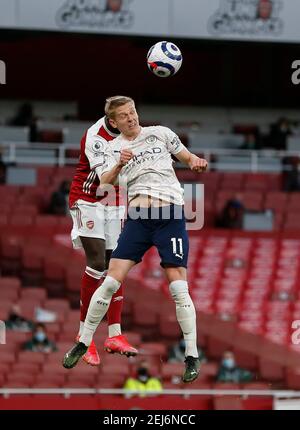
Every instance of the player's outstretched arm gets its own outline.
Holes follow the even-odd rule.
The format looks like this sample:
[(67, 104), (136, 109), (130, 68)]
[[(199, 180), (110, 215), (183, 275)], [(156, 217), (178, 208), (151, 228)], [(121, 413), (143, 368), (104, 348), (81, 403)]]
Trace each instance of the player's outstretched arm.
[(201, 172), (206, 170), (208, 164), (206, 160), (197, 156), (189, 151), (185, 148), (178, 152), (175, 156), (176, 158), (183, 163), (189, 166), (189, 168), (193, 171), (197, 172)]
[(133, 154), (131, 150), (126, 149), (122, 150), (121, 149), (120, 157), (119, 161), (116, 164), (110, 171), (106, 172), (101, 175), (100, 184), (100, 185), (109, 184), (114, 184), (117, 180), (118, 176), (122, 169), (130, 160), (133, 156)]

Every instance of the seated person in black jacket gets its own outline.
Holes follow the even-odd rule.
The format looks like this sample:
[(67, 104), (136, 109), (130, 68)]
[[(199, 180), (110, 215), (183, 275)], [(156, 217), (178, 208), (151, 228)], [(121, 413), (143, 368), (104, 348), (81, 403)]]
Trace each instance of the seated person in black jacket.
[(237, 366), (233, 352), (229, 351), (225, 351), (217, 374), (216, 379), (219, 382), (232, 382), (236, 383), (252, 381), (253, 375), (249, 370), (242, 369)]

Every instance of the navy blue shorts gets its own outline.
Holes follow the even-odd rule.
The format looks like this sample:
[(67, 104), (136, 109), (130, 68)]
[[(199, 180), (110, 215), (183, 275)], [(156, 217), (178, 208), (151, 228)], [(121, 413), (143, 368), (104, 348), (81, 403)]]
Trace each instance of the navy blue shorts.
[(161, 267), (169, 266), (174, 267), (187, 267), (189, 247), (189, 243), (184, 214), (183, 206), (173, 205), (156, 208), (129, 208), (127, 219), (125, 222), (124, 227), (119, 237), (117, 245), (111, 257), (114, 258), (130, 260), (139, 263), (142, 259), (147, 250), (153, 246), (157, 247), (161, 260)]

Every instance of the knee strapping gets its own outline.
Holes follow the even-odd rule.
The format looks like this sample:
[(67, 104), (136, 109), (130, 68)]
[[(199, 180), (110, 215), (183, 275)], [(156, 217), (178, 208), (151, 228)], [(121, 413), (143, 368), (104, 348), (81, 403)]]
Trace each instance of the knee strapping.
[(105, 300), (110, 300), (113, 295), (117, 292), (121, 284), (121, 283), (116, 280), (110, 276), (106, 276), (105, 280), (104, 281), (100, 287), (98, 288), (96, 292), (98, 296)]
[(189, 291), (187, 282), (182, 280), (177, 280), (179, 281), (174, 281), (170, 283), (169, 288), (171, 294), (176, 304), (178, 304), (182, 303), (186, 301), (187, 297), (189, 297)]
[(194, 333), (195, 321), (196, 317), (194, 305), (191, 298), (189, 294), (188, 285), (186, 281), (182, 281), (174, 281), (170, 283), (169, 288), (176, 305), (176, 313), (177, 319), (185, 335), (190, 333), (194, 336), (193, 331)]

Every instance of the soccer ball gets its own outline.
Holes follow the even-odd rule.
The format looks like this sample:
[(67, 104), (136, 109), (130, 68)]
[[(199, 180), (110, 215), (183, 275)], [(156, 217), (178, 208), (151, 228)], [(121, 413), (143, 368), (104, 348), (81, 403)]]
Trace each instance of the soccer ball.
[(159, 77), (168, 77), (173, 75), (178, 72), (181, 66), (182, 62), (182, 56), (180, 51), (178, 47), (174, 44), (170, 42), (165, 41), (161, 41), (152, 46), (149, 50), (147, 56), (147, 64), (150, 71), (154, 74)]

